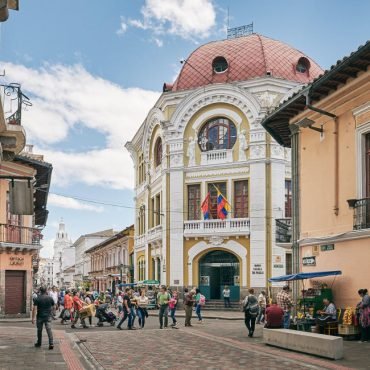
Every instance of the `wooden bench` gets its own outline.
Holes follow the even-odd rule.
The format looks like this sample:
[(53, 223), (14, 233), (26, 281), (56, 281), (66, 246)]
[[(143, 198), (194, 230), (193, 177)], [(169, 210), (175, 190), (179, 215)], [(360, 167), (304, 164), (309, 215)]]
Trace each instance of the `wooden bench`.
[(269, 329), (263, 328), (263, 339), (265, 344), (299, 352), (315, 355), (331, 359), (341, 359), (343, 356), (343, 338), (307, 332), (298, 331), (286, 329)]

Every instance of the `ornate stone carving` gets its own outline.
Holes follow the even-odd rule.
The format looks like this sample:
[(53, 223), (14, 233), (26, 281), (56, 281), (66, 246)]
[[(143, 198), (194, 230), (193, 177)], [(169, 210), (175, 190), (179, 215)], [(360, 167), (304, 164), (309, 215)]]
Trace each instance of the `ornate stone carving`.
[(271, 147), (271, 157), (274, 158), (280, 159), (284, 158), (284, 148), (277, 144), (272, 144)]
[(260, 144), (262, 145), (255, 145), (250, 147), (250, 158), (252, 159), (256, 159), (265, 158), (266, 154), (266, 149), (264, 144)]
[(213, 246), (219, 246), (223, 244), (224, 243), (224, 239), (223, 237), (214, 235), (209, 238), (208, 244), (212, 245)]
[(290, 161), (291, 161), (291, 149), (289, 148), (284, 148), (284, 156), (285, 160)]
[(245, 161), (246, 159), (246, 155), (245, 151), (248, 149), (248, 145), (246, 137), (246, 130), (241, 130), (241, 131), (239, 134), (239, 161)]

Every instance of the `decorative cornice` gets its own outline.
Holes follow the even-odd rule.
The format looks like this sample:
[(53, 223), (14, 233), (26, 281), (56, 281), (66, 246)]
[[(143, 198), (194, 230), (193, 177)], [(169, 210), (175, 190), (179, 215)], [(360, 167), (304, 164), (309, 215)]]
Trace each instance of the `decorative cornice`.
[[(195, 167), (191, 169), (191, 172), (189, 171), (186, 172), (186, 178), (197, 178), (208, 177), (217, 176), (238, 175), (245, 175), (249, 174), (249, 165), (241, 166), (238, 163), (239, 167), (231, 168), (225, 168), (224, 166), (217, 169), (207, 170), (201, 170), (201, 171)], [(200, 168), (204, 168), (204, 165), (203, 167)]]

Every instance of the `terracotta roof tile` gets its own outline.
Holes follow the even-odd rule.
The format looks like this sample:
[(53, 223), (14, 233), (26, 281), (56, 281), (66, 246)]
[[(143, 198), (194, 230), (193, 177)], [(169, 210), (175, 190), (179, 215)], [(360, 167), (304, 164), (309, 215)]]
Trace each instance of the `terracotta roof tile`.
[[(268, 72), (274, 77), (302, 83), (308, 83), (320, 75), (323, 71), (317, 63), (303, 53), (288, 45), (279, 41), (257, 34), (252, 34), (247, 36), (231, 39), (213, 42), (201, 46), (192, 53), (187, 60), (173, 86), (172, 91), (191, 89), (213, 83), (224, 83), (236, 81), (244, 81), (253, 78), (266, 76)], [(219, 56), (224, 57), (228, 63), (228, 69), (223, 73), (214, 73), (212, 66), (213, 60)], [(296, 71), (296, 64), (301, 57), (307, 58), (310, 64), (309, 73), (300, 73)]]

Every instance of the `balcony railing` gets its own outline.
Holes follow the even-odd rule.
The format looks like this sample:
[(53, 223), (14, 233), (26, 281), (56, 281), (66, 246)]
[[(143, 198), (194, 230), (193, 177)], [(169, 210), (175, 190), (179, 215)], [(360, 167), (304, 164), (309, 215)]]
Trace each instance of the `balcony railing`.
[(39, 229), (6, 224), (0, 224), (0, 242), (7, 243), (27, 245), (39, 245), (42, 238), (42, 235)]
[(233, 219), (229, 219), (223, 220), (219, 219), (211, 220), (193, 220), (184, 222), (184, 236), (186, 237), (208, 235), (208, 236), (217, 235), (249, 235), (250, 231), (250, 220), (247, 218), (237, 218)]
[(232, 149), (224, 149), (220, 150), (211, 150), (206, 152), (202, 152), (201, 155), (201, 165), (219, 164), (222, 163), (229, 163), (233, 162), (233, 160)]
[(354, 209), (354, 230), (360, 230), (370, 228), (370, 198), (363, 198), (365, 199), (360, 199), (355, 202), (353, 207)]
[(292, 243), (292, 219), (290, 218), (286, 218), (282, 219), (276, 219), (276, 243)]
[(161, 239), (162, 235), (162, 225), (158, 225), (148, 230), (148, 242), (154, 241), (160, 239)]

